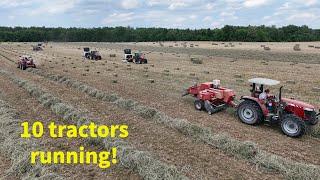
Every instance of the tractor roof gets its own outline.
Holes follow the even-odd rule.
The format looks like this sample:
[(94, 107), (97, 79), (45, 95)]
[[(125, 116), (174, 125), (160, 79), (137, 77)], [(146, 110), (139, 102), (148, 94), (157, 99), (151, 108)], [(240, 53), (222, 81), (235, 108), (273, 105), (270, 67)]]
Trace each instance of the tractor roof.
[(252, 78), (254, 79), (249, 79), (250, 84), (251, 83), (254, 83), (264, 85), (272, 86), (276, 85), (280, 83), (280, 81), (270, 79), (264, 78)]
[(26, 58), (33, 58), (31, 56), (27, 55), (23, 55), (19, 57)]

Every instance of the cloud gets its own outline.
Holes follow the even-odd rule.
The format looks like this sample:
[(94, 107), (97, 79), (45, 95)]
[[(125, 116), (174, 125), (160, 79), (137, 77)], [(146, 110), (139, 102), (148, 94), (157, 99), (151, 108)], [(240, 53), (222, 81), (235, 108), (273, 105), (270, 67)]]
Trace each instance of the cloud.
[(212, 21), (212, 17), (210, 16), (205, 16), (202, 21), (206, 22), (211, 21)]
[(173, 10), (180, 9), (178, 8), (183, 8), (188, 6), (186, 3), (182, 2), (178, 2), (170, 4), (170, 7), (169, 5), (168, 9)]
[(250, 8), (254, 7), (258, 7), (264, 5), (268, 3), (268, 0), (245, 0), (243, 4), (244, 6)]
[(128, 9), (126, 10), (130, 9), (134, 9), (140, 6), (140, 4), (138, 0), (122, 0), (121, 5), (121, 7), (124, 9)]
[[(270, 25), (273, 23), (278, 26), (293, 24), (299, 25), (304, 24), (314, 28), (320, 28), (320, 20), (319, 16), (320, 8), (319, 0), (282, 0), (278, 1), (274, 0), (0, 0), (0, 9), (1, 25), (11, 25), (42, 26), (46, 25), (68, 27), (86, 27), (109, 26), (126, 26), (131, 25), (135, 27), (153, 27), (186, 28), (206, 28), (219, 27), (223, 25), (260, 25), (265, 24)], [(30, 18), (30, 16), (42, 17), (40, 18)]]
[(35, 2), (34, 0), (24, 1), (26, 0), (1, 0), (0, 3), (0, 7), (3, 8), (11, 8), (23, 6), (28, 5)]
[(312, 13), (305, 12), (305, 13), (294, 14), (288, 17), (287, 20), (291, 21), (292, 20), (310, 20), (308, 21), (312, 20), (311, 21), (316, 19), (319, 18), (318, 16)]
[(303, 0), (303, 3), (305, 3), (305, 5), (310, 6), (314, 5), (318, 3), (318, 0)]
[(75, 6), (76, 0), (57, 0), (53, 1), (45, 1), (37, 8), (36, 8), (29, 12), (29, 15), (35, 16), (36, 15), (55, 14), (58, 14), (63, 13), (71, 9)]
[(130, 13), (114, 13), (110, 15), (106, 18), (102, 20), (102, 24), (106, 25), (110, 25), (117, 24), (115, 25), (126, 23), (131, 24), (135, 14), (132, 12), (128, 12)]

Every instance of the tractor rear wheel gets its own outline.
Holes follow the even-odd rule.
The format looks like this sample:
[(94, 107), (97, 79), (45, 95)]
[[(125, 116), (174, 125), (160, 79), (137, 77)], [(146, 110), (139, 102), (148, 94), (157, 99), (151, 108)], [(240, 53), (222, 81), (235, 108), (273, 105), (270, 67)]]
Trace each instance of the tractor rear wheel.
[(283, 133), (290, 137), (298, 137), (302, 136), (305, 132), (306, 130), (306, 126), (305, 122), (303, 122), (300, 118), (295, 115), (291, 114), (286, 114), (288, 115), (284, 115), (283, 119), (281, 122), (281, 128)]
[(195, 109), (200, 111), (204, 109), (204, 102), (202, 100), (196, 99), (194, 103)]
[(259, 105), (258, 105), (254, 102), (246, 100), (239, 104), (239, 106), (237, 110), (237, 114), (239, 118), (242, 122), (246, 124), (253, 125), (260, 124), (263, 120), (263, 113)]

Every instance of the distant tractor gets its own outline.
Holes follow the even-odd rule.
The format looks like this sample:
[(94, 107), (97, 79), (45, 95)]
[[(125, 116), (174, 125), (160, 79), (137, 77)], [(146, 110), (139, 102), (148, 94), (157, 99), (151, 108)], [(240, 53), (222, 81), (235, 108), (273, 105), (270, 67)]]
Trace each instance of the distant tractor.
[(271, 95), (267, 95), (267, 99), (263, 100), (258, 97), (264, 90), (265, 85), (269, 86), (273, 86), (278, 84), (281, 82), (274, 80), (262, 78), (255, 78), (248, 81), (252, 83), (251, 96), (242, 96), (241, 98), (242, 102), (238, 105), (237, 110), (237, 114), (239, 118), (243, 123), (251, 125), (255, 125), (263, 122), (268, 121), (272, 123), (279, 123), (284, 134), (291, 137), (297, 137), (301, 136), (305, 133), (306, 129), (306, 125), (317, 125), (320, 112), (317, 113), (315, 107), (311, 105), (304, 102), (292, 99), (284, 98), (282, 96), (282, 90), (283, 86), (280, 87), (279, 93), (278, 97)]
[(136, 54), (135, 52), (134, 59), (135, 63), (138, 64), (147, 64), (148, 62), (146, 58), (145, 59), (145, 54), (138, 52)]
[(131, 49), (124, 49), (124, 59), (122, 59), (126, 62), (133, 62), (133, 56), (131, 52)]
[(134, 55), (132, 54), (131, 49), (124, 49), (124, 57), (123, 61), (126, 62), (133, 62), (137, 64), (147, 64), (148, 62), (146, 58), (145, 59), (145, 54), (138, 52), (134, 53)]
[(33, 51), (42, 51), (43, 49), (41, 46), (37, 45), (38, 46), (33, 46)]
[(100, 53), (98, 52), (100, 51), (90, 51), (90, 48), (84, 48), (84, 52), (83, 56), (87, 59), (97, 60), (101, 60), (102, 58)]
[(36, 66), (32, 57), (28, 56), (19, 56), (19, 61), (18, 59), (17, 66), (18, 64), (17, 68), (21, 68), (19, 69), (24, 70), (28, 68), (29, 67), (36, 68)]
[(236, 106), (235, 102), (234, 104), (235, 94), (233, 90), (228, 88), (220, 87), (220, 80), (214, 80), (211, 82), (207, 82), (192, 86), (187, 89), (182, 96), (188, 95), (189, 94), (195, 97), (195, 99), (194, 103), (195, 109), (200, 111), (203, 110), (207, 111), (210, 115), (219, 111), (226, 109), (229, 106), (234, 107)]

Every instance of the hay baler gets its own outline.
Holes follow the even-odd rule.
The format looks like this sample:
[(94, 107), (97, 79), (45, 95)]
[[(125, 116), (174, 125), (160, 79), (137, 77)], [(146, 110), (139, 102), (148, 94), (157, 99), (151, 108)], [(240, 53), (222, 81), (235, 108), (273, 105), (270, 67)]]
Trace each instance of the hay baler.
[(236, 105), (234, 101), (235, 97), (235, 93), (234, 90), (223, 87), (220, 87), (220, 80), (215, 80), (211, 82), (200, 83), (202, 84), (196, 84), (190, 87), (184, 92), (182, 96), (189, 95), (191, 95), (195, 97), (194, 105), (196, 109), (200, 111), (202, 110), (206, 110), (210, 115), (214, 113), (218, 112), (227, 108), (228, 106), (235, 107)]

